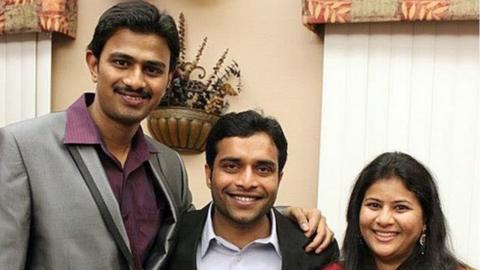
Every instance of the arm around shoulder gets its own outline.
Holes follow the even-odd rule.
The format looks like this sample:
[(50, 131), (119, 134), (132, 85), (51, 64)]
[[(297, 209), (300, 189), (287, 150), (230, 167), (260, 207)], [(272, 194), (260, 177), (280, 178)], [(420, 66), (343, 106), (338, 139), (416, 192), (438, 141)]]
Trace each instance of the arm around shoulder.
[(0, 264), (3, 269), (24, 269), (27, 255), (29, 238), (31, 215), (31, 203), (29, 181), (27, 172), (18, 146), (14, 136), (7, 129), (3, 128), (0, 131), (0, 233)]

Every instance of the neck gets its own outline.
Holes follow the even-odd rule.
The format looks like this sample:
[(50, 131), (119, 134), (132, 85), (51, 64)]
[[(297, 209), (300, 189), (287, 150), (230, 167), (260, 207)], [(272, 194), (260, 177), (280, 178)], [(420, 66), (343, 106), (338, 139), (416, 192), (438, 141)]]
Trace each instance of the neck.
[(121, 163), (123, 168), (126, 161), (130, 148), (132, 139), (136, 132), (137, 132), (140, 125), (139, 123), (132, 125), (124, 125), (117, 122), (111, 119), (100, 110), (95, 100), (88, 108), (90, 114), (92, 118), (99, 130), (102, 139), (106, 147), (111, 154)]
[(215, 211), (215, 206), (212, 210), (213, 216), (212, 220), (215, 234), (223, 238), (236, 246), (241, 249), (250, 243), (258, 239), (268, 237), (271, 232), (271, 223), (270, 219), (266, 215), (262, 217), (258, 220), (247, 224), (240, 224), (233, 221), (223, 215), (219, 211)]

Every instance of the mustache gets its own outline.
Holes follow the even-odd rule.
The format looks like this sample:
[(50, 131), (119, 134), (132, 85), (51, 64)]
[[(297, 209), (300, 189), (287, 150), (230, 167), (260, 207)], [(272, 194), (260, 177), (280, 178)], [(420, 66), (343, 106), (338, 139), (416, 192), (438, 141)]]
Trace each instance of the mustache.
[(151, 91), (147, 90), (149, 89), (143, 88), (133, 89), (132, 87), (125, 85), (114, 85), (113, 88), (114, 91), (119, 93), (121, 94), (128, 95), (136, 97), (147, 98), (151, 98)]

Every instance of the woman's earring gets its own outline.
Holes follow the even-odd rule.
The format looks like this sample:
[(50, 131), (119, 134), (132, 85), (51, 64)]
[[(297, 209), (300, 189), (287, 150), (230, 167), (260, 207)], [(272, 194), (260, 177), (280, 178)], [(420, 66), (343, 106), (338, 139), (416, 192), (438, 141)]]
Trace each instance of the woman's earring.
[(425, 254), (426, 236), (426, 225), (424, 225), (423, 228), (422, 233), (419, 240), (419, 243), (421, 247), (421, 254), (423, 255)]

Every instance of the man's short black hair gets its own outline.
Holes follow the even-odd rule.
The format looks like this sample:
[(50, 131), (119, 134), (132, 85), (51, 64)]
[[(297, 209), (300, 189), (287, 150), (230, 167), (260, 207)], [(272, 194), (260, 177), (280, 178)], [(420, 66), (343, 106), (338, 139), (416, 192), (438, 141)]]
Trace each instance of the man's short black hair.
[(179, 53), (179, 40), (178, 33), (174, 19), (165, 12), (161, 12), (153, 5), (145, 1), (128, 1), (117, 4), (105, 11), (100, 18), (91, 41), (86, 49), (91, 50), (94, 56), (99, 59), (102, 51), (107, 41), (120, 29), (128, 29), (134, 32), (148, 34), (156, 34), (165, 39), (170, 51), (169, 71), (172, 72), (175, 68)]
[(259, 132), (263, 132), (270, 136), (276, 147), (278, 152), (279, 173), (283, 170), (287, 157), (287, 140), (278, 121), (270, 117), (266, 117), (255, 111), (249, 110), (237, 113), (234, 112), (223, 115), (214, 125), (208, 136), (206, 146), (206, 161), (209, 167), (213, 168), (214, 161), (217, 154), (217, 146), (218, 142), (225, 138), (232, 137), (249, 137)]

